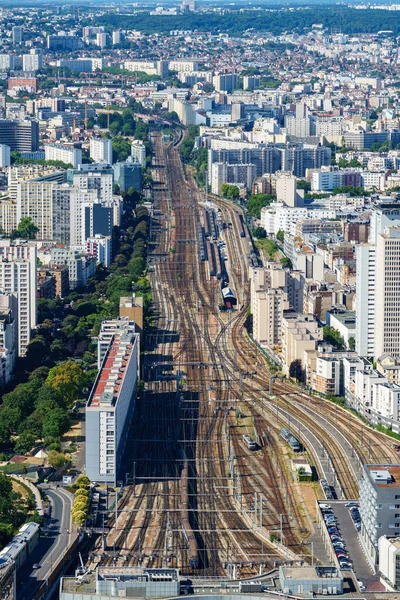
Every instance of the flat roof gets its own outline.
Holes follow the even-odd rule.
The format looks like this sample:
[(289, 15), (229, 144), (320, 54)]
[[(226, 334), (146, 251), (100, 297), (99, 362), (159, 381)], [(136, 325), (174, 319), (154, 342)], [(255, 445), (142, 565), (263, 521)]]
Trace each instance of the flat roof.
[(370, 478), (375, 485), (380, 488), (400, 488), (400, 464), (394, 465), (375, 465), (366, 465), (365, 467), (367, 470)]
[(336, 567), (332, 566), (321, 567), (315, 566), (287, 567), (284, 566), (280, 567), (283, 574), (286, 578), (290, 578), (295, 580), (306, 579), (310, 580), (314, 579), (337, 578), (342, 578), (340, 571)]
[(88, 407), (98, 407), (102, 405), (114, 406), (118, 398), (120, 390), (124, 382), (127, 366), (131, 357), (133, 347), (137, 339), (128, 333), (121, 333), (113, 336), (103, 361), (102, 366), (95, 383), (87, 404)]
[(0, 553), (0, 558), (4, 560), (10, 559), (14, 559), (18, 555), (25, 543), (33, 537), (39, 530), (39, 524), (32, 522), (30, 522), (23, 525), (16, 536), (10, 541), (8, 545), (3, 548)]

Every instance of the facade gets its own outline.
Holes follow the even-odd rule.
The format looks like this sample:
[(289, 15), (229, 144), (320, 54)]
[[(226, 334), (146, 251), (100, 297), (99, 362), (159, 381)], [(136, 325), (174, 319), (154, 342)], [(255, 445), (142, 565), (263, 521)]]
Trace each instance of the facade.
[(41, 51), (37, 49), (31, 49), (30, 54), (24, 54), (22, 58), (23, 60), (23, 72), (33, 72), (39, 70), (43, 68), (43, 55)]
[(143, 169), (144, 169), (146, 165), (146, 148), (142, 140), (133, 140), (131, 146), (131, 155), (134, 161), (135, 162), (139, 162)]
[(63, 247), (53, 247), (50, 252), (50, 267), (68, 267), (68, 277), (70, 290), (85, 286), (88, 279), (93, 276), (96, 270), (96, 259), (92, 256), (80, 251)]
[(222, 92), (231, 93), (234, 89), (238, 88), (238, 75), (235, 73), (228, 73), (226, 74), (218, 74), (213, 77), (213, 84), (217, 92)]
[(18, 323), (17, 319), (18, 311), (18, 303), (16, 294), (8, 294), (0, 292), (0, 386), (6, 385), (9, 381), (15, 366), (16, 358), (18, 354)]
[(112, 139), (94, 138), (90, 139), (90, 157), (97, 163), (107, 163), (112, 165), (113, 160)]
[(400, 589), (400, 539), (396, 537), (390, 537), (385, 535), (380, 537), (378, 541), (378, 547), (379, 559), (378, 568), (386, 586), (389, 591), (396, 591)]
[(78, 49), (83, 46), (83, 42), (78, 36), (60, 35), (47, 35), (47, 46), (48, 50), (53, 51), (74, 51)]
[(38, 122), (33, 120), (20, 121), (5, 119), (0, 119), (0, 140), (2, 144), (6, 144), (12, 150), (16, 150), (20, 152), (26, 151), (27, 152), (37, 151), (39, 147), (39, 131)]
[(31, 337), (31, 330), (36, 327), (36, 310), (37, 304), (36, 297), (37, 275), (36, 267), (37, 255), (37, 246), (33, 243), (18, 242), (13, 243), (8, 239), (4, 239), (0, 241), (0, 288), (4, 293), (17, 295), (18, 305), (17, 324), (18, 322), (18, 355), (23, 357)]
[(376, 323), (380, 325), (375, 330), (375, 351), (377, 358), (386, 352), (395, 358), (400, 358), (400, 298), (398, 292), (400, 288), (400, 227), (387, 227), (384, 233), (378, 235), (376, 251)]
[(11, 162), (11, 151), (9, 146), (5, 144), (0, 144), (0, 168), (2, 168), (10, 166)]
[(128, 317), (127, 318), (135, 323), (135, 330), (141, 332), (143, 329), (143, 296), (136, 296), (134, 292), (131, 297), (120, 297), (119, 314), (120, 318)]
[(45, 159), (48, 160), (60, 161), (66, 164), (71, 164), (73, 168), (77, 168), (82, 162), (82, 150), (78, 148), (72, 146), (68, 146), (60, 144), (47, 144), (44, 146), (45, 150)]
[(111, 237), (98, 234), (96, 234), (92, 237), (86, 237), (86, 252), (91, 255), (95, 257), (98, 263), (102, 263), (106, 267), (110, 267), (112, 259), (111, 242)]
[(92, 72), (98, 70), (96, 69), (102, 70), (103, 66), (103, 58), (80, 58), (78, 59), (61, 59), (57, 61), (57, 66), (61, 68), (66, 68), (71, 71), (79, 73), (82, 72)]
[(22, 27), (18, 26), (14, 26), (12, 29), (12, 38), (13, 44), (21, 44), (22, 42), (22, 34), (23, 32)]
[(114, 485), (125, 477), (124, 462), (124, 455), (129, 431), (135, 408), (138, 373), (139, 343), (139, 334), (127, 333), (113, 335), (87, 403), (85, 412), (86, 420), (86, 440), (85, 449), (86, 453), (85, 472), (91, 481), (110, 483)]
[(256, 168), (254, 164), (237, 164), (217, 163), (213, 163), (211, 173), (211, 192), (218, 195), (221, 194), (221, 186), (224, 184), (239, 184), (247, 189), (251, 189), (254, 180), (256, 176)]
[(292, 312), (288, 312), (283, 315), (282, 330), (282, 355), (284, 363), (283, 368), (283, 373), (288, 374), (293, 361), (297, 360), (301, 360), (304, 370), (308, 362), (306, 352), (316, 352), (318, 342), (322, 339), (322, 329), (312, 315), (302, 315)]
[(16, 57), (15, 55), (7, 54), (0, 54), (0, 71), (5, 71), (14, 70), (15, 68), (15, 61)]
[(361, 534), (363, 544), (371, 563), (376, 564), (378, 560), (378, 539), (383, 535), (399, 537), (400, 533), (400, 465), (382, 465), (366, 464), (363, 470), (360, 482), (360, 514), (362, 523)]
[(375, 356), (375, 294), (376, 289), (375, 285), (376, 269), (376, 247), (372, 244), (361, 244), (356, 247), (356, 323), (355, 348), (358, 355), (362, 357), (371, 357)]
[(121, 192), (127, 192), (131, 186), (137, 191), (140, 191), (142, 188), (142, 168), (140, 164), (132, 162), (127, 161), (125, 162), (117, 162), (114, 166), (114, 177), (115, 181), (119, 186)]
[(97, 193), (97, 198), (103, 202), (111, 202), (113, 199), (113, 174), (108, 172), (85, 171), (85, 172), (74, 173), (73, 178), (73, 187), (81, 192), (85, 193), (95, 190)]

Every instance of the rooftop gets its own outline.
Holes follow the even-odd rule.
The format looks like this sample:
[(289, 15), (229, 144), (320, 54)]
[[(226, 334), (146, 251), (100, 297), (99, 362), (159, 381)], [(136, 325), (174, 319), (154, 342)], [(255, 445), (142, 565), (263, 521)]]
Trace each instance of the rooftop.
[(23, 525), (20, 529), (17, 535), (10, 541), (8, 545), (1, 550), (0, 555), (0, 559), (5, 560), (15, 559), (15, 558), (19, 553), (25, 542), (33, 538), (33, 537), (39, 530), (39, 524), (32, 522)]
[(331, 567), (304, 566), (300, 567), (280, 567), (281, 570), (285, 578), (288, 578), (296, 580), (304, 579), (311, 580), (315, 579), (338, 578), (342, 578), (340, 571), (335, 567)]
[(110, 343), (110, 345), (104, 358), (102, 366), (95, 383), (87, 404), (88, 407), (98, 407), (102, 405), (114, 406), (118, 398), (120, 390), (124, 381), (127, 367), (132, 353), (132, 349), (136, 341), (130, 333), (124, 333), (120, 335), (114, 335)]
[(370, 478), (376, 487), (383, 488), (393, 487), (394, 488), (400, 488), (400, 464), (398, 465), (366, 465), (366, 469), (368, 470)]

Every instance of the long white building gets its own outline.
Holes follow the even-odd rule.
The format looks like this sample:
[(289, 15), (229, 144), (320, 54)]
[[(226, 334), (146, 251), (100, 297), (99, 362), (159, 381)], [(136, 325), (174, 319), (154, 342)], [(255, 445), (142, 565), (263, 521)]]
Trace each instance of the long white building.
[(124, 480), (126, 469), (124, 462), (124, 455), (129, 432), (135, 408), (138, 374), (139, 334), (128, 332), (113, 335), (87, 403), (85, 412), (86, 422), (86, 442), (85, 446), (86, 456), (85, 473), (93, 481), (110, 483), (115, 486), (120, 481)]
[(378, 236), (376, 251), (376, 321), (375, 346), (375, 353), (378, 358), (384, 353), (388, 353), (395, 358), (400, 358), (400, 238), (400, 227), (387, 227), (384, 232)]
[(67, 164), (72, 164), (73, 168), (77, 168), (82, 162), (82, 150), (78, 148), (73, 147), (55, 143), (56, 144), (47, 144), (44, 146), (45, 154), (45, 160), (50, 160), (59, 161), (63, 162)]

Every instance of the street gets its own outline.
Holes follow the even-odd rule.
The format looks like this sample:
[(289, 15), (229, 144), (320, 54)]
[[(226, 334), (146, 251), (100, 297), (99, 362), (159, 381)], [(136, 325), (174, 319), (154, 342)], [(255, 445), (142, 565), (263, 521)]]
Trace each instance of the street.
[[(77, 533), (71, 529), (70, 515), (73, 497), (65, 490), (61, 488), (50, 487), (42, 484), (41, 488), (51, 498), (52, 508), (50, 520), (42, 530), (39, 543), (20, 569), (17, 572), (17, 600), (30, 600), (34, 595), (39, 586), (48, 579), (55, 563), (64, 553), (69, 545), (75, 540)], [(40, 564), (40, 569), (33, 569), (33, 564)]]

